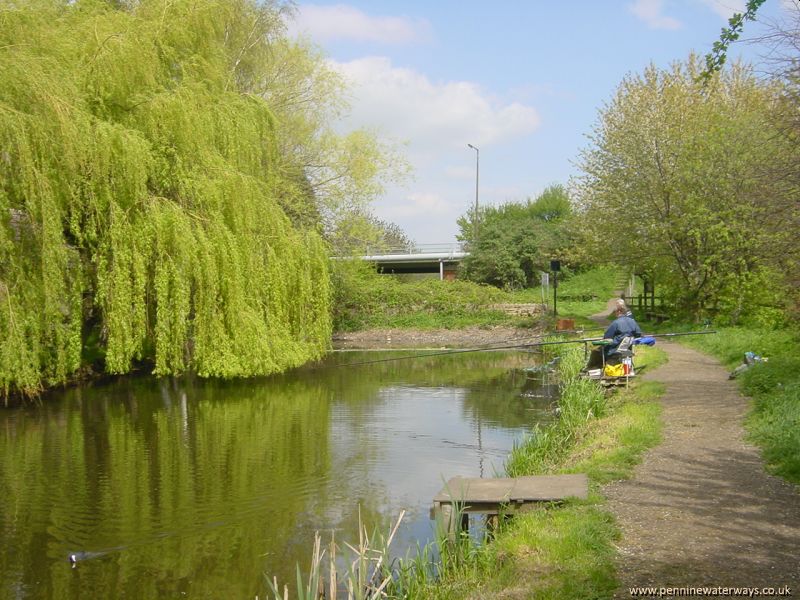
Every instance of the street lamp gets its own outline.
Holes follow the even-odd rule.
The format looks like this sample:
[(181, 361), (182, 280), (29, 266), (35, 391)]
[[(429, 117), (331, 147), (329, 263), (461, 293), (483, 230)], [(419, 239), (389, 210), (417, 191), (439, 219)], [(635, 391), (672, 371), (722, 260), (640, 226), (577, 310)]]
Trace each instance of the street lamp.
[(473, 231), (474, 242), (477, 242), (478, 234), (478, 226), (479, 186), (479, 149), (475, 146), (469, 143), (468, 142), (468, 147), (476, 151), (476, 177), (475, 196), (474, 219), (474, 233)]

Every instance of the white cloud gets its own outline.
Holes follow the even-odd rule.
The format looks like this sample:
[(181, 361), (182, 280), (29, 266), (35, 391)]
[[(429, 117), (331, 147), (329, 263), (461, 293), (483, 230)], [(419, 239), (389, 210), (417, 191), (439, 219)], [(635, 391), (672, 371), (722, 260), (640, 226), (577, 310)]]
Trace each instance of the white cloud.
[(462, 166), (449, 166), (445, 168), (445, 175), (450, 178), (461, 180), (474, 179), (475, 175), (475, 167), (470, 168)]
[(370, 16), (352, 6), (340, 4), (326, 6), (307, 4), (299, 7), (298, 14), (292, 29), (294, 33), (305, 33), (317, 42), (325, 42), (335, 40), (348, 40), (389, 44), (403, 44), (421, 41), (429, 36), (430, 24), (423, 19), (413, 19), (395, 16)]
[(630, 11), (652, 29), (662, 29), (673, 30), (682, 27), (682, 23), (676, 19), (662, 14), (664, 0), (637, 0), (629, 6)]
[(726, 20), (733, 16), (734, 13), (742, 13), (746, 11), (745, 0), (701, 0), (703, 4), (709, 7), (721, 17)]
[[(475, 153), (466, 146), (470, 143), (480, 148), (482, 176), (490, 162), (484, 162), (485, 157), (497, 157), (507, 143), (518, 142), (538, 129), (540, 118), (535, 108), (511, 95), (491, 94), (473, 81), (434, 81), (418, 71), (393, 65), (387, 57), (368, 57), (345, 63), (330, 62), (348, 81), (352, 113), (341, 125), (344, 130), (363, 127), (376, 131), (380, 137), (405, 142), (407, 157), (415, 172), (415, 180), (404, 189), (392, 188), (372, 206), (378, 217), (397, 223), (419, 243), (443, 242), (455, 235), (457, 218), (469, 210), (474, 201)], [(493, 202), (488, 181), (481, 177), (480, 203)]]
[(411, 69), (395, 67), (387, 57), (368, 57), (345, 63), (331, 63), (351, 83), (352, 113), (348, 125), (372, 127), (396, 139), (408, 141), (411, 152), (419, 157), (463, 147), (469, 142), (479, 147), (527, 135), (538, 128), (540, 121), (536, 108), (517, 102), (499, 102), (473, 82), (463, 81), (433, 82), (424, 75)]
[(449, 213), (452, 209), (450, 205), (436, 193), (426, 192), (418, 192), (407, 195), (402, 202), (398, 202), (391, 205), (379, 207), (380, 216), (387, 219), (408, 218), (421, 216), (442, 215)]

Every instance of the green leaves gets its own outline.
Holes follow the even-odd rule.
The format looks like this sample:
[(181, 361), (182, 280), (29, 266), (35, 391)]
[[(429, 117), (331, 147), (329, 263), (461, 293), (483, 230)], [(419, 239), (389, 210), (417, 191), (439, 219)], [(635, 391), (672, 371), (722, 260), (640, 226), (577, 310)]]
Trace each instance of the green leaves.
[(761, 225), (768, 216), (768, 190), (760, 176), (782, 144), (768, 115), (775, 89), (758, 81), (750, 69), (738, 64), (718, 74), (705, 86), (698, 82), (699, 60), (694, 56), (663, 71), (651, 65), (642, 74), (626, 77), (610, 104), (602, 111), (592, 139), (594, 145), (583, 152), (581, 194), (584, 224), (598, 241), (595, 254), (655, 276), (656, 284), (686, 312), (696, 317), (704, 309), (714, 309), (726, 304), (742, 305), (747, 296), (746, 280), (762, 266), (758, 255), (768, 233)]
[[(43, 386), (65, 382), (79, 369), (83, 337), (100, 338), (107, 372), (124, 373), (143, 363), (160, 375), (192, 370), (204, 376), (245, 376), (278, 371), (321, 355), (329, 343), (331, 327), (328, 251), (317, 230), (318, 219), (311, 210), (293, 224), (283, 207), (316, 204), (312, 190), (298, 187), (296, 172), (285, 167), (295, 159), (283, 152), (275, 115), (264, 98), (255, 94), (274, 73), (270, 44), (283, 35), (282, 9), (268, 2), (207, 0), (146, 0), (118, 10), (95, 2), (0, 4), (0, 205), (0, 334), (6, 342), (0, 350), (0, 396), (37, 393)], [(373, 175), (365, 153), (353, 168), (364, 187)]]
[(474, 229), (471, 219), (472, 215), (460, 218), (461, 239), (468, 241), (471, 253), (464, 265), (464, 272), (470, 280), (508, 288), (530, 287), (538, 281), (538, 272), (549, 270), (549, 259), (562, 258), (573, 235), (570, 225), (571, 208), (569, 198), (561, 185), (549, 186), (535, 201), (523, 203), (510, 203), (497, 207), (492, 206), (482, 209), (480, 216), (477, 240), (473, 239)]
[(743, 29), (745, 21), (755, 20), (757, 11), (766, 0), (748, 0), (745, 13), (735, 13), (728, 21), (728, 27), (721, 30), (720, 39), (713, 44), (712, 51), (705, 56), (706, 68), (698, 75), (698, 80), (707, 83), (713, 78), (714, 74), (722, 70), (727, 58), (727, 51), (729, 46), (733, 43), (738, 40)]

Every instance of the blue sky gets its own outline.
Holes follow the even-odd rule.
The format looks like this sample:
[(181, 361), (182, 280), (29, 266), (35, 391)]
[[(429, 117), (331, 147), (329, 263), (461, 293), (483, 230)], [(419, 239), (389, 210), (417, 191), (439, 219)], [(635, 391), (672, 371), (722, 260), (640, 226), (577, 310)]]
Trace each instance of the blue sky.
[[(292, 30), (307, 36), (325, 51), (332, 66), (343, 74), (349, 85), (350, 112), (341, 125), (345, 128), (368, 127), (388, 141), (400, 145), (414, 173), (402, 186), (391, 186), (373, 205), (373, 213), (402, 227), (418, 244), (454, 242), (457, 231), (456, 219), (472, 207), (475, 200), (475, 153), (467, 144), (480, 148), (480, 204), (497, 204), (534, 197), (551, 183), (566, 183), (579, 172), (575, 164), (601, 109), (626, 74), (641, 72), (650, 61), (661, 67), (686, 58), (691, 51), (706, 54), (733, 12), (744, 10), (744, 0), (665, 0), (461, 1), (352, 1), (345, 3), (300, 3)], [(747, 23), (745, 37), (757, 37), (767, 20), (780, 20), (788, 7), (797, 7), (798, 0), (768, 0), (759, 11), (759, 23)], [(757, 62), (761, 51), (757, 44), (739, 43), (729, 55)]]

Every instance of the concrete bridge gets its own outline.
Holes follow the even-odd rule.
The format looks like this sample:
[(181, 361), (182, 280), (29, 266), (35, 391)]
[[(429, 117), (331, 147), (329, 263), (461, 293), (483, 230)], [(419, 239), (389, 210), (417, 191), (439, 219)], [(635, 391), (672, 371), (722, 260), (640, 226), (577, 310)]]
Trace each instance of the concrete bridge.
[(376, 264), (380, 272), (387, 273), (438, 273), (441, 279), (454, 279), (459, 263), (469, 254), (459, 242), (449, 244), (419, 244), (410, 249), (390, 249), (365, 255), (359, 258)]

